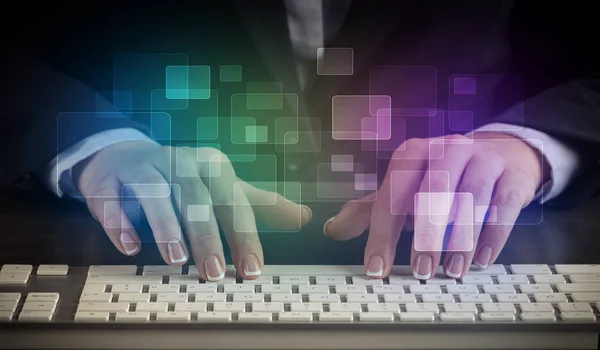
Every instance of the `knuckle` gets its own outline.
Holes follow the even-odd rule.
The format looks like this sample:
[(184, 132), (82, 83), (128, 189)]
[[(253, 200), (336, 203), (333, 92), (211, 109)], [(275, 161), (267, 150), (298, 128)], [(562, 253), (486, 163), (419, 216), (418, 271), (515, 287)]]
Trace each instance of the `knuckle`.
[(471, 193), (476, 202), (476, 199), (480, 199), (485, 198), (490, 196), (493, 190), (493, 184), (489, 182), (484, 179), (474, 179), (470, 178), (464, 180), (463, 192)]
[(499, 199), (498, 200), (500, 205), (504, 207), (511, 208), (521, 208), (523, 201), (523, 195), (521, 192), (514, 190), (509, 190), (507, 191), (503, 191), (498, 194)]
[(430, 172), (427, 180), (430, 191), (435, 192), (445, 192), (449, 191), (449, 180), (445, 173), (437, 171), (435, 172)]

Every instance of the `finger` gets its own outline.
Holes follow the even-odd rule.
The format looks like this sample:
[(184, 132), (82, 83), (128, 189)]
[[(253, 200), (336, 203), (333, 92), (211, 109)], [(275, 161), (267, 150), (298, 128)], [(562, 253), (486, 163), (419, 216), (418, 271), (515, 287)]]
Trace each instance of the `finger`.
[(406, 142), (412, 144), (406, 148), (416, 153), (410, 157), (419, 160), (414, 161), (394, 160), (390, 163), (386, 176), (377, 194), (377, 198), (373, 204), (369, 221), (370, 231), (365, 250), (365, 266), (368, 276), (381, 277), (388, 275), (393, 264), (396, 248), (407, 213), (412, 205), (412, 198), (421, 180), (426, 162), (426, 140), (414, 139)]
[(490, 203), (494, 188), (496, 182), (504, 170), (505, 165), (502, 157), (486, 152), (473, 156), (464, 172), (457, 196), (454, 201), (456, 209), (454, 225), (448, 244), (444, 265), (444, 271), (447, 276), (454, 278), (459, 278), (469, 270), (481, 231), (484, 217), (480, 213), (485, 214)]
[(323, 227), (323, 231), (325, 235), (333, 239), (341, 241), (348, 240), (359, 236), (366, 231), (369, 227), (370, 222), (371, 210), (373, 203), (377, 197), (377, 192), (374, 192), (358, 200), (352, 200), (344, 204), (338, 215), (335, 216), (326, 221)]
[(312, 211), (308, 206), (298, 204), (289, 200), (277, 193), (260, 189), (242, 180), (237, 179), (237, 183), (246, 195), (250, 204), (252, 205), (256, 219), (263, 223), (272, 229), (286, 231), (298, 231), (312, 220)]
[(121, 201), (120, 190), (121, 185), (115, 177), (111, 177), (105, 181), (100, 186), (100, 190), (96, 191), (93, 195), (86, 198), (86, 201), (93, 216), (100, 222), (109, 238), (118, 250), (125, 255), (132, 256), (138, 253), (141, 249), (141, 242), (137, 233), (126, 214), (123, 210)]
[(475, 264), (481, 268), (485, 268), (494, 262), (507, 241), (521, 210), (533, 197), (534, 193), (528, 189), (532, 188), (527, 177), (513, 170), (505, 170), (498, 181), (491, 204), (495, 209), (489, 217), (480, 237), (475, 255)]
[[(411, 264), (414, 276), (420, 279), (426, 279), (430, 278), (440, 262), (446, 228), (454, 198), (455, 189), (471, 156), (470, 147), (466, 147), (463, 136), (454, 136), (433, 140), (430, 149), (430, 156), (429, 165), (418, 190), (416, 198), (415, 229), (411, 257)], [(436, 152), (443, 152), (439, 156)]]
[[(223, 153), (215, 149), (207, 148), (202, 148), (197, 150), (200, 163), (200, 176), (206, 184), (210, 181), (209, 191), (214, 203), (215, 212), (219, 223), (223, 229), (230, 247), (234, 264), (242, 278), (255, 278), (261, 274), (264, 265), (262, 249), (257, 231), (255, 217), (253, 209), (240, 185), (236, 186), (237, 178), (232, 165)], [(211, 158), (214, 165), (216, 156), (219, 158), (218, 163), (220, 167), (220, 176), (211, 176), (210, 170), (207, 166)]]
[(140, 203), (146, 215), (149, 224), (152, 230), (158, 248), (164, 260), (167, 264), (178, 265), (184, 264), (188, 259), (188, 253), (187, 249), (180, 225), (171, 200), (171, 187), (160, 172), (153, 165), (147, 164), (133, 169), (129, 169), (118, 176), (122, 183), (129, 187)]

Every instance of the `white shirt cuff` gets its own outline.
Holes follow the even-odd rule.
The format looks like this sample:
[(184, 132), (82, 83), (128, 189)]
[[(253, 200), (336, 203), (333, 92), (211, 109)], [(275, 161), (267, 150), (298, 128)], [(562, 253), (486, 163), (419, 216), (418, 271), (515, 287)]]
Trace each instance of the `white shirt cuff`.
[(574, 177), (579, 167), (580, 161), (578, 154), (567, 145), (538, 130), (501, 123), (493, 123), (482, 126), (473, 132), (497, 132), (512, 135), (520, 138), (539, 151), (545, 158), (550, 167), (551, 180), (544, 185), (536, 195), (536, 199), (539, 198), (541, 204), (550, 200), (561, 194)]
[(156, 142), (140, 131), (132, 128), (121, 128), (104, 131), (97, 133), (86, 138), (73, 145), (59, 154), (51, 161), (47, 168), (47, 174), (46, 178), (48, 187), (58, 196), (61, 197), (65, 194), (74, 197), (80, 197), (80, 193), (74, 183), (71, 172), (73, 166), (97, 152), (115, 143), (129, 141), (147, 141), (157, 144)]

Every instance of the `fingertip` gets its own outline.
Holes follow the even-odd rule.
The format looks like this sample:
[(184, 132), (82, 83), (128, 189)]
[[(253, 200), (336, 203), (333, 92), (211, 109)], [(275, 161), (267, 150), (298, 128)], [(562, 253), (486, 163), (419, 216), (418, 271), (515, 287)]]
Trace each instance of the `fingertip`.
[(120, 234), (119, 240), (121, 247), (123, 253), (128, 256), (132, 256), (138, 254), (141, 249), (141, 245), (139, 242), (139, 238), (136, 234), (129, 232), (125, 231)]
[(323, 234), (328, 237), (330, 237), (330, 236), (329, 232), (328, 227), (332, 221), (337, 217), (335, 216), (333, 216), (324, 223), (323, 228)]
[(306, 225), (312, 221), (313, 215), (312, 209), (308, 206), (306, 205), (302, 205), (302, 226)]

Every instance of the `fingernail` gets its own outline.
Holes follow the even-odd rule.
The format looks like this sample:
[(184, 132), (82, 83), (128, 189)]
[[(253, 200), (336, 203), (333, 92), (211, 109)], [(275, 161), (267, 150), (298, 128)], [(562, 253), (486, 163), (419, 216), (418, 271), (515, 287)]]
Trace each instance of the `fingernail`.
[(414, 267), (413, 274), (417, 279), (427, 279), (431, 277), (432, 265), (432, 260), (430, 256), (426, 254), (419, 254), (416, 259)]
[(138, 252), (140, 248), (136, 242), (131, 234), (127, 232), (122, 232), (120, 238), (120, 240), (121, 244), (127, 255), (132, 255)]
[(381, 277), (383, 274), (384, 265), (384, 261), (382, 257), (378, 255), (373, 255), (369, 260), (367, 268), (367, 273), (366, 271), (367, 276), (377, 277)]
[(462, 273), (464, 265), (464, 256), (461, 254), (456, 253), (451, 255), (447, 268), (445, 272), (448, 277), (457, 278), (459, 278)]
[(226, 275), (221, 265), (220, 260), (215, 256), (213, 255), (205, 259), (204, 265), (206, 274), (209, 281), (217, 281), (222, 279)]
[(311, 208), (305, 205), (302, 205), (302, 209), (306, 214), (308, 218), (307, 222), (309, 222), (311, 221), (313, 216), (313, 212), (312, 212)]
[(492, 251), (491, 247), (487, 246), (483, 246), (480, 250), (475, 261), (475, 264), (480, 268), (487, 268), (490, 262), (491, 257), (492, 255)]
[(243, 263), (244, 274), (247, 276), (256, 276), (261, 275), (261, 271), (259, 261), (254, 255), (250, 254), (244, 258)]
[(332, 217), (326, 221), (324, 225), (323, 226), (323, 232), (325, 236), (328, 236), (327, 229), (328, 224), (334, 220), (335, 218), (335, 216)]
[(169, 257), (172, 263), (179, 263), (187, 261), (187, 257), (184, 249), (182, 245), (180, 240), (172, 240), (168, 242), (167, 247)]

